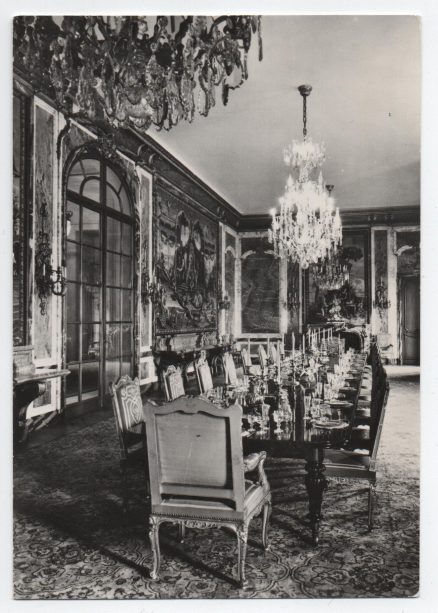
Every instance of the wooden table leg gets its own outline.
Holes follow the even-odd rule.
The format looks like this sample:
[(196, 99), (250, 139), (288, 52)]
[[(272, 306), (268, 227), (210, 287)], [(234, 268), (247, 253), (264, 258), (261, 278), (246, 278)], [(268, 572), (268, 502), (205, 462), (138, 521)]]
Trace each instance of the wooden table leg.
[(305, 468), (306, 472), (305, 479), (305, 483), (309, 497), (309, 518), (311, 523), (313, 544), (318, 546), (319, 538), (319, 530), (321, 518), (321, 509), (324, 490), (327, 488), (328, 483), (324, 473), (325, 469), (324, 462), (324, 449), (319, 447), (309, 448), (306, 454), (306, 464)]

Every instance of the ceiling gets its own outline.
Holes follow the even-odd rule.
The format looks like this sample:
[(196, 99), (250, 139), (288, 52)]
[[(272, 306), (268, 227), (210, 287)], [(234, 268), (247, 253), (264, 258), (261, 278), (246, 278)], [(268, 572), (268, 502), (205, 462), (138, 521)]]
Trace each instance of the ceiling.
[(257, 60), (257, 44), (255, 39), (249, 54), (249, 80), (239, 89), (230, 93), (228, 105), (223, 107), (218, 90), (217, 105), (206, 118), (197, 115), (193, 123), (182, 122), (169, 132), (149, 132), (152, 136), (237, 209), (244, 213), (266, 213), (282, 194), (287, 175), (282, 156), (283, 149), (293, 139), (302, 137), (302, 100), (296, 88), (304, 83), (314, 86), (308, 104), (308, 133), (315, 140), (326, 145), (326, 160), (323, 170), (325, 183), (334, 183), (337, 204), (343, 209), (362, 209), (391, 206), (418, 206), (420, 202), (420, 125), (421, 87), (420, 20), (412, 16), (350, 16), (264, 16), (262, 21), (263, 37), (263, 62)]

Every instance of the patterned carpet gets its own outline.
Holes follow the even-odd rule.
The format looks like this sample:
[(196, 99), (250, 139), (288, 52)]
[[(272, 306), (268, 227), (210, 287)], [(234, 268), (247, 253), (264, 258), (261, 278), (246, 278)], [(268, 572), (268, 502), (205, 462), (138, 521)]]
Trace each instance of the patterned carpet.
[(175, 529), (161, 527), (162, 577), (160, 583), (149, 580), (152, 558), (148, 537), (144, 486), (139, 473), (129, 515), (125, 518), (121, 511), (121, 487), (118, 469), (118, 450), (113, 421), (110, 416), (96, 424), (71, 430), (68, 435), (41, 446), (30, 448), (16, 456), (14, 463), (14, 589), (16, 599), (229, 598), (402, 597), (414, 595), (418, 592), (419, 544), (419, 370), (389, 368), (391, 391), (381, 448), (375, 527), (371, 534), (366, 529), (366, 492), (363, 487), (331, 483), (324, 499), (324, 517), (319, 548), (311, 546), (306, 520), (307, 500), (303, 480), (303, 463), (299, 460), (271, 459), (266, 467), (273, 494), (273, 511), (270, 524), (271, 551), (264, 554), (261, 548), (261, 522), (258, 518), (251, 524), (247, 558), (248, 589), (242, 592), (235, 583), (237, 555), (235, 536), (222, 530), (188, 530), (184, 545), (177, 543)]

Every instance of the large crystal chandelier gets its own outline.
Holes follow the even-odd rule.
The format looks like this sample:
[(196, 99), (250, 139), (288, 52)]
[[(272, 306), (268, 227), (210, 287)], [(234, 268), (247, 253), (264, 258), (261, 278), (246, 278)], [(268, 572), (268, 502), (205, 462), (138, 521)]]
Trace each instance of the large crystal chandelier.
[(216, 16), (67, 16), (63, 17), (23, 16), (14, 18), (14, 56), (15, 68), (22, 71), (36, 91), (42, 91), (55, 99), (59, 108), (70, 115), (78, 115), (94, 121), (103, 119), (116, 126), (133, 127), (145, 131), (152, 123), (159, 128), (170, 129), (181, 120), (193, 121), (196, 109), (201, 115), (207, 115), (216, 102), (216, 88), (221, 87), (223, 104), (227, 103), (229, 92), (239, 87), (248, 78), (247, 57), (253, 35), (258, 33), (259, 59), (262, 59), (261, 36), (261, 17), (248, 15)]
[(318, 261), (319, 262), (312, 267), (312, 274), (315, 285), (322, 291), (331, 291), (340, 289), (344, 284), (348, 282), (351, 269), (351, 264), (344, 256), (342, 247), (331, 257), (327, 257)]
[(284, 161), (291, 169), (286, 185), (284, 195), (279, 199), (280, 211), (272, 210), (272, 224), (268, 238), (273, 245), (276, 257), (289, 257), (293, 261), (298, 262), (304, 270), (321, 259), (333, 257), (342, 239), (342, 226), (338, 208), (335, 208), (333, 199), (325, 188), (321, 168), (325, 158), (324, 146), (313, 142), (307, 135), (307, 98), (313, 88), (308, 85), (302, 85), (298, 89), (303, 99), (303, 141), (293, 140), (292, 144), (284, 150)]

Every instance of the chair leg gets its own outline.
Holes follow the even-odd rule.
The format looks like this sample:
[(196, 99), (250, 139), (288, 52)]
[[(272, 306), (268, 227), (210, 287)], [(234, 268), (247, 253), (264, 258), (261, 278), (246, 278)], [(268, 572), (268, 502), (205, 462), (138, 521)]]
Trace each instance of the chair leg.
[(128, 511), (128, 477), (126, 463), (125, 461), (121, 460), (120, 464), (121, 476), (122, 479), (123, 511), (126, 514)]
[(159, 523), (156, 517), (151, 516), (149, 519), (150, 526), (149, 531), (149, 536), (153, 557), (153, 566), (152, 570), (150, 574), (151, 579), (156, 581), (159, 580), (159, 573), (161, 558), (159, 540)]
[(238, 580), (241, 588), (244, 589), (248, 586), (247, 585), (245, 574), (245, 566), (247, 545), (248, 527), (245, 523), (245, 525), (237, 530), (238, 548)]
[(267, 501), (263, 508), (263, 512), (262, 535), (262, 543), (265, 551), (269, 550), (270, 548), (267, 537), (267, 532), (269, 519), (271, 512), (272, 507), (271, 505), (271, 501)]
[(185, 538), (185, 534), (186, 526), (183, 524), (179, 524), (178, 527), (178, 539), (180, 543), (184, 543)]
[(376, 494), (376, 487), (374, 483), (370, 483), (369, 485), (368, 498), (368, 530), (371, 531), (373, 527), (373, 521), (374, 501)]

